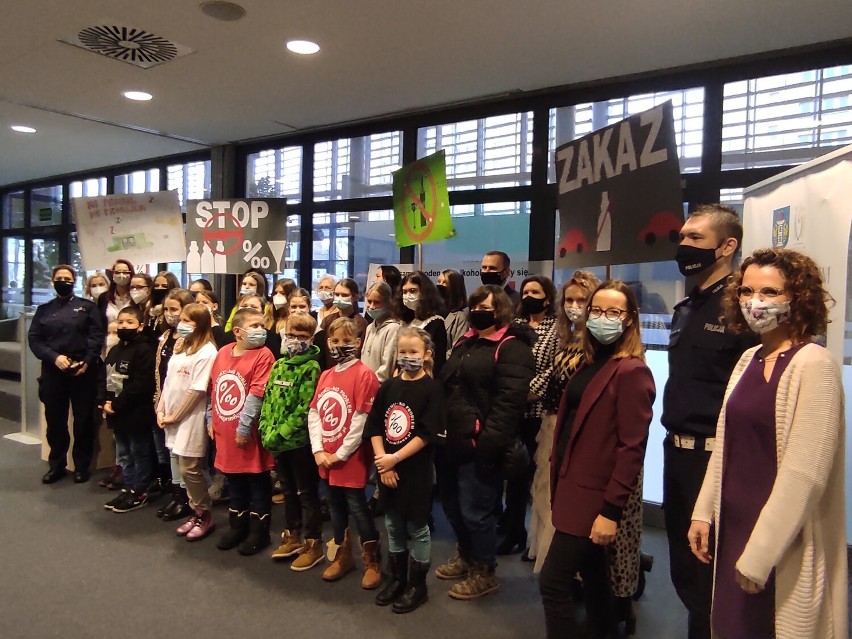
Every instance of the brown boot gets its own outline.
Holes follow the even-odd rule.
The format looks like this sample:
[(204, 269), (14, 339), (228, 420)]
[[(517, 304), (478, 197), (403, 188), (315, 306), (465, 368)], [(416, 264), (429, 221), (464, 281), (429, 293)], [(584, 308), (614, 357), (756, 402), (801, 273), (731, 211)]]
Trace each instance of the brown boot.
[(362, 551), (362, 562), (364, 566), (364, 571), (361, 583), (362, 588), (370, 590), (377, 588), (381, 585), (382, 576), (381, 571), (381, 561), (379, 540), (363, 542), (361, 545)]
[(317, 565), (325, 560), (325, 556), (322, 550), (322, 543), (321, 539), (307, 539), (303, 547), (296, 558), (291, 564), (291, 569), (298, 572), (305, 571)]
[(464, 580), (453, 585), (448, 593), (451, 598), (463, 600), (475, 599), (497, 591), (500, 585), (499, 581), (495, 573), (494, 569), (489, 569), (485, 566), (481, 564), (473, 564), (470, 568), (469, 576)]
[(270, 555), (274, 560), (291, 557), (299, 553), (305, 544), (302, 541), (300, 530), (285, 530), (281, 536), (282, 541), (278, 548)]
[(345, 531), (344, 540), (338, 549), (334, 560), (322, 574), (322, 578), (327, 581), (336, 581), (355, 570), (352, 543), (348, 529)]

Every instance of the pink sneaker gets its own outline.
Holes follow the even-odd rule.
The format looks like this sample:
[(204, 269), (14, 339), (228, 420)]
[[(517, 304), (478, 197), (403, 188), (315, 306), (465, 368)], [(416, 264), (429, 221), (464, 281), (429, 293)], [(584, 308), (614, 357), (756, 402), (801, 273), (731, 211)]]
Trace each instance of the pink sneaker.
[(195, 519), (195, 525), (186, 535), (186, 540), (190, 542), (202, 539), (215, 529), (215, 523), (212, 518), (212, 513), (208, 510), (198, 511), (198, 514)]
[(177, 528), (176, 533), (179, 536), (186, 536), (195, 526), (203, 511), (196, 510), (194, 514), (186, 521), (179, 527)]

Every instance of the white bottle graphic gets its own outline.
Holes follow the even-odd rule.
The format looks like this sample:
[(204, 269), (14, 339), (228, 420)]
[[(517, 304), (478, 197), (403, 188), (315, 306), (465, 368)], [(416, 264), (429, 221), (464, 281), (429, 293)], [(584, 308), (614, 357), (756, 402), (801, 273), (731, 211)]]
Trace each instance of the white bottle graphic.
[(189, 250), (186, 261), (187, 263), (187, 273), (201, 273), (201, 257), (199, 253), (198, 246), (196, 241), (191, 241)]
[(607, 190), (602, 193), (600, 212), (597, 225), (596, 251), (611, 251), (612, 229), (612, 225), (609, 196)]
[(216, 251), (214, 255), (214, 274), (227, 274), (227, 257), (224, 253), (224, 245), (222, 241), (217, 241), (216, 247)]
[(206, 274), (210, 274), (214, 273), (215, 266), (213, 253), (208, 243), (205, 241), (201, 258), (201, 268), (200, 272)]

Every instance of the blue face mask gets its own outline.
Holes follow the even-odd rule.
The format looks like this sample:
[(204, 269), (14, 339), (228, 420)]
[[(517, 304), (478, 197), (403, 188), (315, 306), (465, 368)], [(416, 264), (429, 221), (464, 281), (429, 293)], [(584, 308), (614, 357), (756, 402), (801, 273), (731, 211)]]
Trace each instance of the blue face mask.
[(256, 290), (248, 287), (242, 287), (240, 290), (240, 294), (241, 296), (254, 293), (256, 292)]
[(380, 318), (386, 314), (386, 310), (384, 308), (372, 309), (368, 308), (365, 312), (370, 317), (375, 320)]
[(351, 308), (353, 304), (351, 298), (335, 297), (333, 303), (333, 305), (339, 309), (343, 310)]
[(257, 327), (258, 328), (243, 329), (245, 336), (245, 344), (246, 348), (253, 349), (261, 347), (265, 344), (267, 336), (267, 332), (265, 328)]
[(622, 318), (614, 320), (608, 319), (603, 315), (597, 318), (589, 318), (586, 323), (586, 327), (589, 331), (594, 339), (604, 345), (612, 344), (621, 336), (624, 330)]
[(183, 322), (179, 322), (177, 325), (176, 330), (177, 335), (182, 338), (187, 338), (193, 333), (194, 329), (192, 326), (187, 323)]

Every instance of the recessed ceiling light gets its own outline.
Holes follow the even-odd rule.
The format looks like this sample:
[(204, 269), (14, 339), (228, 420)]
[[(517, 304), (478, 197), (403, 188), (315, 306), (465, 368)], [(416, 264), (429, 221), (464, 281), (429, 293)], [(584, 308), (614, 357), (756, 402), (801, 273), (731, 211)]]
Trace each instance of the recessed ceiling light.
[(123, 93), (124, 97), (130, 100), (137, 101), (149, 101), (153, 98), (152, 94), (146, 92), (138, 91), (127, 91)]
[(304, 55), (316, 54), (320, 49), (319, 45), (311, 41), (303, 40), (292, 40), (287, 42), (286, 47), (292, 52)]
[(13, 125), (9, 128), (17, 132), (24, 133), (36, 133), (37, 131), (35, 128), (23, 125)]
[(218, 0), (211, 1), (202, 3), (200, 7), (203, 13), (209, 17), (222, 21), (235, 21), (244, 17), (246, 13), (245, 9), (239, 5), (234, 3)]

